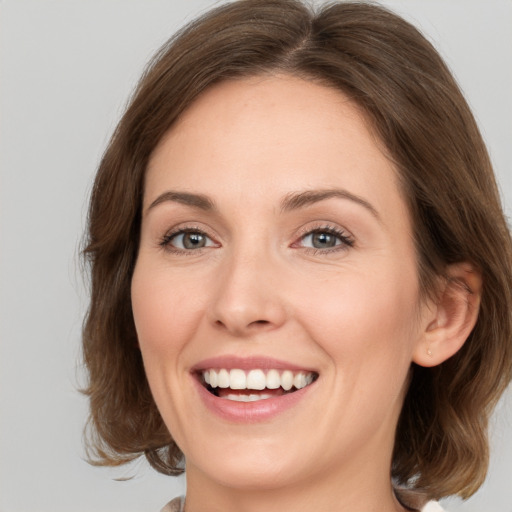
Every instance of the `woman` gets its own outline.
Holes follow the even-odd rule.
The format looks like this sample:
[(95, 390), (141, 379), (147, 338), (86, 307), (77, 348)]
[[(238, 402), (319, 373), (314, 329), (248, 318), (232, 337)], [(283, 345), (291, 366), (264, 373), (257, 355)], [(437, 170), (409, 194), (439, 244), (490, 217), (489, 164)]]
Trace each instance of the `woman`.
[[(91, 263), (92, 297), (83, 340), (90, 381), (92, 456), (101, 464), (121, 464), (144, 454), (155, 469), (167, 474), (180, 473), (186, 463), (187, 485), (186, 510), (269, 510), (396, 511), (425, 509), (427, 501), (454, 494), (468, 497), (483, 483), (487, 464), (487, 421), (492, 408), (512, 374), (510, 238), (485, 147), (465, 100), (439, 55), (411, 25), (378, 6), (355, 3), (332, 4), (314, 13), (300, 2), (284, 0), (249, 0), (222, 6), (185, 28), (159, 52), (143, 77), (101, 163), (91, 199), (87, 255)], [(174, 501), (168, 509), (180, 509), (184, 501)]]

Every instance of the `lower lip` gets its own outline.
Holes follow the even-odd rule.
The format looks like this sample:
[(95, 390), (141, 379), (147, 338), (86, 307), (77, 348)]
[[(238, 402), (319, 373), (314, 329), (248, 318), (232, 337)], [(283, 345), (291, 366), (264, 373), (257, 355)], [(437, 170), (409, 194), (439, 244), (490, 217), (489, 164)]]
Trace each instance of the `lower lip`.
[(278, 397), (264, 399), (252, 402), (240, 402), (218, 397), (209, 392), (196, 378), (192, 376), (201, 399), (207, 408), (215, 414), (225, 420), (236, 423), (254, 423), (272, 419), (273, 418), (294, 406), (300, 401), (306, 397), (314, 383), (294, 392), (285, 394)]

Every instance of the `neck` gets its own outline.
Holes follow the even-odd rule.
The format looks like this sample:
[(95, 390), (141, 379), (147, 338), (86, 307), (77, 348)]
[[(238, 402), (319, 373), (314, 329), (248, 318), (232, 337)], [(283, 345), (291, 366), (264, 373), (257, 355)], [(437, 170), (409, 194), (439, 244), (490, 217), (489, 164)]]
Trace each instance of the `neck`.
[(343, 475), (328, 468), (323, 474), (311, 475), (307, 479), (285, 486), (267, 487), (231, 487), (207, 478), (199, 469), (187, 466), (187, 489), (186, 512), (281, 512), (286, 509), (296, 512), (304, 512), (314, 510), (320, 510), (328, 512), (403, 512), (407, 509), (403, 508), (395, 497), (387, 470), (380, 473), (373, 463), (370, 473), (366, 467), (355, 468)]

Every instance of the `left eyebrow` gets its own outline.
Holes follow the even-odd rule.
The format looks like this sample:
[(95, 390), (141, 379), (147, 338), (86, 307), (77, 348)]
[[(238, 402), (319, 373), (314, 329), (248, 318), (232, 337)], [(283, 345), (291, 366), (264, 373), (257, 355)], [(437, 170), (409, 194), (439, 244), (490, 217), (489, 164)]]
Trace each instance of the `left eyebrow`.
[(145, 213), (160, 204), (166, 202), (175, 202), (196, 208), (201, 210), (208, 211), (215, 210), (215, 206), (212, 200), (208, 197), (202, 194), (197, 194), (175, 191), (166, 191), (157, 197), (147, 208)]
[(362, 206), (372, 214), (377, 220), (381, 220), (378, 212), (374, 206), (366, 200), (343, 189), (324, 189), (320, 190), (309, 190), (301, 192), (294, 192), (286, 195), (281, 204), (281, 211), (285, 212), (298, 209), (332, 198), (338, 198), (354, 202)]

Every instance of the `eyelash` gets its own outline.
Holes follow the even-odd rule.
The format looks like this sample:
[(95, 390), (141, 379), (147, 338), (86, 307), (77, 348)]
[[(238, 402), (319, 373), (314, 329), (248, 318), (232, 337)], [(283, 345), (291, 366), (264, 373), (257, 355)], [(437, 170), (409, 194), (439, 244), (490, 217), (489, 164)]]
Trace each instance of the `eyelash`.
[[(302, 247), (308, 253), (313, 255), (322, 254), (331, 254), (335, 252), (346, 250), (354, 246), (354, 241), (352, 237), (344, 231), (334, 226), (327, 225), (321, 227), (304, 229), (297, 241), (290, 245), (295, 248)], [(185, 249), (174, 247), (171, 242), (180, 235), (191, 234), (195, 234), (203, 236), (215, 244), (216, 242), (204, 230), (197, 227), (183, 227), (165, 234), (159, 242), (159, 246), (171, 253), (182, 255), (190, 255), (197, 254), (205, 248), (211, 247), (213, 245), (192, 249)], [(306, 237), (315, 235), (316, 234), (327, 234), (335, 237), (341, 242), (336, 244), (332, 247), (325, 248), (303, 247), (302, 244)]]
[(173, 239), (174, 239), (181, 235), (190, 234), (195, 234), (203, 236), (208, 240), (213, 241), (213, 238), (207, 234), (204, 230), (197, 227), (182, 227), (172, 231), (165, 234), (159, 242), (159, 246), (171, 253), (182, 255), (190, 255), (197, 254), (206, 247), (202, 247), (195, 249), (183, 249), (175, 247), (172, 244)]
[(304, 241), (306, 237), (316, 234), (327, 234), (335, 237), (341, 242), (332, 247), (326, 248), (303, 247), (306, 252), (313, 255), (321, 254), (328, 255), (340, 251), (344, 251), (354, 246), (354, 240), (348, 233), (341, 229), (330, 225), (326, 225), (313, 228), (307, 227), (298, 239), (298, 241), (293, 243), (291, 247), (300, 247), (300, 243)]

